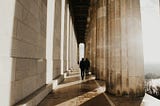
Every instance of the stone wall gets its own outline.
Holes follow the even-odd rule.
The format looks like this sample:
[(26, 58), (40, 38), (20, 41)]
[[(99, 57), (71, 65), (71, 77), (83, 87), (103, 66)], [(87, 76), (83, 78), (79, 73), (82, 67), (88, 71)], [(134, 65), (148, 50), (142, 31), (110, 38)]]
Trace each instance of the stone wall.
[(5, 9), (3, 13), (7, 12), (6, 13), (6, 15), (4, 15), (0, 14), (2, 18), (0, 19), (3, 23), (4, 27), (0, 31), (0, 35), (3, 39), (0, 39), (1, 45), (6, 46), (4, 47), (0, 47), (4, 49), (2, 54), (0, 57), (2, 60), (0, 64), (3, 65), (2, 69), (4, 73), (0, 74), (3, 75), (5, 79), (2, 79), (3, 87), (6, 89), (0, 89), (0, 92), (9, 92), (8, 97), (4, 98), (0, 100), (4, 100), (4, 106), (11, 105), (15, 104), (16, 103), (29, 95), (33, 92), (45, 85), (46, 81), (46, 58), (45, 60), (46, 52), (46, 30), (47, 4), (47, 0), (36, 0), (38, 1), (30, 0), (8, 0), (10, 1), (3, 2), (4, 6), (1, 6), (1, 8), (5, 6), (6, 9)]
[[(52, 80), (63, 74), (63, 72), (71, 68), (77, 68), (77, 42), (74, 30), (72, 19), (70, 15), (69, 7), (66, 0), (62, 0), (66, 2), (65, 7), (63, 7), (65, 13), (62, 13), (62, 4), (61, 0), (51, 1), (53, 0), (5, 0), (7, 1), (0, 0), (0, 24), (2, 25), (0, 29), (0, 40), (1, 44), (0, 47), (1, 51), (0, 56), (0, 94), (4, 96), (0, 96), (1, 103), (4, 106), (8, 106), (13, 105), (26, 98), (33, 94), (38, 90), (43, 87), (45, 90), (40, 93), (40, 97), (36, 95), (34, 99), (27, 102), (32, 103), (33, 102), (37, 104), (41, 101), (46, 94), (51, 91), (51, 84), (47, 87), (45, 87), (47, 78), (47, 83), (52, 82)], [(64, 21), (62, 21), (61, 15), (64, 15)], [(60, 79), (55, 80), (57, 81), (53, 81), (53, 83), (59, 81)], [(64, 36), (64, 39), (62, 41), (61, 36)], [(64, 31), (61, 30), (64, 26)], [(61, 66), (62, 61), (64, 66)], [(49, 6), (47, 8), (47, 1)], [(62, 80), (64, 78), (60, 77)], [(63, 54), (63, 58), (61, 57)]]
[(0, 30), (0, 43), (1, 41), (0, 48), (1, 50), (0, 57), (0, 90), (1, 97), (0, 95), (1, 105), (3, 104), (3, 106), (8, 106), (16, 102), (13, 101), (13, 99), (11, 104), (11, 83), (14, 82), (15, 82), (15, 59), (11, 57), (11, 49), (13, 33), (13, 27), (14, 15), (15, 5), (12, 4), (15, 4), (15, 0), (10, 0), (6, 1), (0, 0), (0, 25), (1, 23)]
[(26, 97), (39, 88), (45, 85), (46, 81), (46, 62), (45, 58), (46, 54), (46, 21), (47, 13), (46, 15), (47, 9), (46, 0), (40, 0), (36, 1), (30, 0), (16, 0), (15, 8), (14, 27), (12, 42), (12, 50), (11, 56), (13, 59), (15, 63), (14, 64), (15, 78), (13, 82), (12, 80), (12, 88), (11, 92), (12, 98), (11, 97), (12, 104), (13, 104)]

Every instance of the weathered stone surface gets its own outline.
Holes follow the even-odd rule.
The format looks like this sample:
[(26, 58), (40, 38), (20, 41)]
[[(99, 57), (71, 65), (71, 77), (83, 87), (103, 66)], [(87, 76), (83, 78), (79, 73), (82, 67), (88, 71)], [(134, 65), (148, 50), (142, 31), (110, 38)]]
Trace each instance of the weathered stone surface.
[[(132, 2), (134, 1), (129, 1), (121, 0), (123, 1), (109, 0), (108, 1), (102, 0), (98, 0), (95, 4), (95, 0), (91, 1), (91, 6), (89, 12), (89, 18), (87, 30), (86, 43), (86, 57), (90, 58), (91, 64), (91, 71), (95, 70), (96, 77), (97, 79), (106, 80), (107, 90), (108, 91), (113, 94), (117, 95), (121, 95), (132, 94), (136, 96), (140, 95), (143, 96), (143, 84), (144, 83), (137, 84), (135, 80), (135, 79), (140, 77), (138, 76), (143, 76), (143, 59), (142, 45), (141, 26), (140, 11), (139, 0)], [(96, 12), (96, 20), (94, 19), (94, 15)], [(135, 87), (134, 87), (130, 84), (134, 83)], [(96, 53), (96, 59), (94, 59), (95, 55)], [(93, 32), (95, 28), (96, 32)], [(143, 78), (143, 77), (141, 79), (143, 83)], [(96, 51), (95, 49), (94, 47), (96, 47)], [(139, 92), (141, 91), (142, 93)]]
[(97, 34), (96, 36), (97, 40), (97, 70), (98, 76), (97, 74), (97, 79), (105, 80), (106, 74), (106, 45), (105, 47), (106, 43), (106, 35), (107, 37), (106, 33), (107, 35), (106, 30), (106, 1), (102, 0), (98, 1), (97, 2), (98, 6), (97, 7), (97, 25), (96, 23), (97, 30), (96, 28)]
[[(112, 0), (114, 1), (108, 1), (108, 32), (108, 48), (109, 52), (108, 57), (108, 70), (107, 75), (108, 73), (107, 83), (107, 87), (109, 92), (116, 95), (124, 95), (128, 94), (131, 96), (143, 96), (144, 94), (144, 90), (143, 77), (141, 79), (142, 82), (137, 83), (137, 78), (139, 81), (139, 76), (143, 76), (143, 58), (142, 45), (141, 27), (140, 20), (141, 22), (140, 15), (140, 9), (136, 9), (141, 7), (137, 6), (139, 5), (139, 0), (133, 2), (131, 1), (121, 1), (123, 2)], [(110, 86), (111, 82), (113, 86)], [(135, 5), (136, 2), (136, 7)]]
[(60, 73), (61, 68), (61, 64), (60, 66), (61, 62), (58, 58), (57, 60), (55, 59), (54, 58), (53, 65), (53, 79), (54, 79), (59, 76), (60, 76), (61, 72)]

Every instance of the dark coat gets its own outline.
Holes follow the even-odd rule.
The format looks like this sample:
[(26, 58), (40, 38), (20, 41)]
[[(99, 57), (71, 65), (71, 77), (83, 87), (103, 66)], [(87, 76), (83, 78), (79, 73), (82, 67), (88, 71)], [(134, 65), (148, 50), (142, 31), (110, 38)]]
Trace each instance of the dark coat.
[(85, 60), (85, 65), (86, 69), (89, 69), (90, 65), (90, 63), (88, 59)]
[(80, 66), (81, 70), (84, 70), (85, 68), (85, 61), (83, 60), (80, 61)]

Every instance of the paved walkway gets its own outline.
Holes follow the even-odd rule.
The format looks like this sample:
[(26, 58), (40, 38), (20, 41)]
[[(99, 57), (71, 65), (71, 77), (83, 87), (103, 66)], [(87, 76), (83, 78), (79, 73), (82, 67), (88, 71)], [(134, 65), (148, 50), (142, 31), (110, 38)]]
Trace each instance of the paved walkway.
[[(121, 97), (117, 97), (104, 93), (105, 89), (105, 84), (103, 81), (99, 81), (95, 80), (95, 77), (90, 75), (90, 76), (85, 77), (85, 80), (81, 80), (79, 72), (72, 72), (64, 81), (63, 83), (62, 83), (53, 91), (39, 104), (39, 106), (152, 106), (150, 105), (143, 105), (145, 104), (141, 105), (142, 103), (142, 99), (144, 98), (133, 98)], [(160, 106), (159, 104), (158, 106)]]
[(93, 76), (89, 76), (85, 78), (86, 79), (82, 81), (80, 78), (80, 76), (79, 72), (73, 72), (75, 73), (71, 73), (64, 81), (64, 82), (59, 85), (57, 89), (51, 92), (39, 105), (40, 106), (110, 106), (109, 102), (106, 99), (103, 93), (104, 92), (103, 85), (104, 87), (104, 82), (99, 82), (101, 86), (101, 88), (98, 84), (97, 86), (97, 82), (96, 82), (94, 77)]

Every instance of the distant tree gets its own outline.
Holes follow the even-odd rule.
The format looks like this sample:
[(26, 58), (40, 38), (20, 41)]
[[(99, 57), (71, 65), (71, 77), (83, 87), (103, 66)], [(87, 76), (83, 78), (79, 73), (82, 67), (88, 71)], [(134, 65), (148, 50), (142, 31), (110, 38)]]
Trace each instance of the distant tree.
[(148, 73), (145, 75), (145, 79), (156, 79), (160, 78), (160, 75), (158, 75), (154, 73)]

